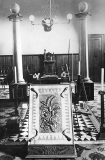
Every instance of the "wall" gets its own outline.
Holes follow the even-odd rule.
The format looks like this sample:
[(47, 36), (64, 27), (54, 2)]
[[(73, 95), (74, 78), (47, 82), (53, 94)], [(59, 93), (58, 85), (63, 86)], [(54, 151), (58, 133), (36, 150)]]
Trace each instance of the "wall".
[[(57, 15), (59, 24), (54, 24), (52, 27), (52, 31), (47, 33), (43, 31), (43, 26), (40, 24), (44, 14), (41, 6), (46, 5), (46, 4), (48, 0), (0, 0), (0, 51), (0, 55), (12, 55), (13, 53), (13, 43), (12, 26), (12, 22), (9, 21), (7, 17), (10, 15), (10, 11), (9, 11), (11, 4), (16, 3), (20, 4), (20, 12), (24, 17), (23, 21), (21, 23), (21, 30), (22, 50), (22, 54), (43, 54), (44, 48), (48, 51), (53, 52), (56, 54), (61, 54), (68, 53), (69, 40), (70, 38), (70, 53), (78, 53), (78, 21), (75, 16), (76, 13), (78, 13), (78, 4), (82, 1), (80, 0), (54, 0), (55, 4), (59, 4), (59, 7)], [(92, 16), (88, 19), (88, 33), (91, 34), (104, 34), (105, 32), (105, 23), (104, 19), (105, 15), (105, 1), (103, 0), (86, 0), (86, 1), (89, 5), (89, 12), (90, 12)], [(69, 13), (73, 14), (73, 18), (70, 24), (70, 26), (67, 24), (60, 24), (67, 21), (66, 17), (68, 13)], [(35, 15), (36, 19), (35, 18), (35, 23), (40, 25), (35, 25), (33, 26), (30, 24), (29, 17), (31, 14)]]
[[(61, 77), (62, 70), (63, 66), (66, 70), (66, 64), (68, 65), (69, 73), (70, 73), (70, 77), (75, 79), (77, 78), (78, 70), (78, 54), (69, 55), (67, 54), (55, 54), (55, 58), (56, 64), (55, 62), (56, 74), (59, 76), (57, 77)], [(44, 72), (44, 62), (43, 64), (44, 59), (44, 55), (40, 54), (42, 55), (36, 54), (38, 55), (24, 55), (22, 56), (23, 64), (23, 73), (25, 80), (27, 77), (27, 67), (29, 68), (30, 72), (30, 74), (38, 73), (38, 71), (41, 75), (42, 76)], [(8, 70), (7, 73), (11, 72), (13, 68), (13, 56), (11, 55), (0, 55), (0, 75), (4, 74), (5, 70)], [(1, 67), (2, 69), (2, 74), (1, 71)], [(75, 63), (75, 68), (74, 66)]]

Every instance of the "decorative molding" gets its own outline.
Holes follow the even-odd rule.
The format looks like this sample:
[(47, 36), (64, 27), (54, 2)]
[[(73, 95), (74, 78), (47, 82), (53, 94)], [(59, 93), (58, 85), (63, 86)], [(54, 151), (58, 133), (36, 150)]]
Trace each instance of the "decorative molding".
[(9, 18), (9, 20), (14, 22), (21, 21), (22, 21), (23, 17), (22, 15), (18, 13), (16, 14), (13, 13), (6, 18)]
[(75, 14), (76, 18), (82, 19), (86, 19), (89, 15), (90, 16), (92, 15), (88, 12), (85, 12), (81, 13)]
[(34, 146), (29, 146), (28, 151), (29, 155), (57, 155), (55, 156), (60, 155), (71, 155), (75, 154), (75, 151), (74, 146), (70, 145), (72, 146), (68, 145), (63, 146), (65, 145), (39, 145), (41, 146), (37, 145), (32, 145)]

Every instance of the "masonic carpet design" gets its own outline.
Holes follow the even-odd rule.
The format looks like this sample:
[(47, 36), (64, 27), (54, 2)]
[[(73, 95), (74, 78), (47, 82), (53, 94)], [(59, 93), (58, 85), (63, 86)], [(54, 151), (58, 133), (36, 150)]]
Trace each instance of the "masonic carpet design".
[[(96, 137), (98, 133), (98, 132), (95, 126), (92, 122), (90, 118), (89, 119), (89, 115), (82, 113), (84, 114), (82, 114), (78, 112), (76, 112), (76, 110), (78, 111), (79, 109), (83, 109), (83, 106), (81, 105), (77, 105), (74, 107), (73, 105), (73, 117), (74, 123), (73, 127), (74, 131), (74, 142), (75, 140), (76, 144), (79, 144), (82, 140), (82, 143), (86, 144), (87, 142), (85, 141), (96, 141)], [(28, 141), (28, 128), (29, 122), (28, 124), (29, 111), (29, 107), (27, 108), (25, 108), (21, 111), (20, 116), (19, 128), (19, 132), (20, 133), (11, 135), (8, 137), (8, 141), (19, 142), (20, 140), (20, 142), (24, 141)], [(0, 142), (1, 143), (3, 143), (3, 138)]]

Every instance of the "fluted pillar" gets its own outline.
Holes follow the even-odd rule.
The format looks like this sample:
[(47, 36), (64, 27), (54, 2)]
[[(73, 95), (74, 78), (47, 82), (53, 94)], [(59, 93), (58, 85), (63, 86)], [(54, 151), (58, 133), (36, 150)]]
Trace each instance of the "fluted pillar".
[(89, 60), (88, 53), (88, 37), (87, 24), (87, 20), (90, 15), (88, 11), (87, 13), (87, 3), (85, 2), (81, 2), (78, 6), (79, 12), (80, 13), (76, 14), (75, 15), (79, 22), (79, 60), (78, 64), (79, 62), (78, 67), (79, 68), (78, 71), (79, 76), (81, 73), (82, 78), (87, 81), (90, 80), (89, 75), (89, 63), (88, 58)]
[(20, 13), (19, 15), (20, 8), (19, 5), (15, 3), (15, 4), (12, 5), (10, 11), (12, 12), (10, 16), (8, 16), (9, 20), (13, 22), (13, 43), (14, 43), (13, 45), (14, 49), (13, 53), (13, 57), (14, 73), (14, 79), (16, 82), (16, 76), (17, 78), (17, 82), (14, 83), (25, 83), (24, 79), (23, 78), (23, 70), (22, 59), (22, 55), (21, 42), (20, 27), (20, 20), (21, 22), (23, 17)]

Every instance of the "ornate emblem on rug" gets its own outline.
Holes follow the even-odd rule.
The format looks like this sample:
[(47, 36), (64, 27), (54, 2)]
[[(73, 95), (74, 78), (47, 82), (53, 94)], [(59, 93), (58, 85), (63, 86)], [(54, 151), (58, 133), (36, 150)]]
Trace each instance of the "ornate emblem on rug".
[(105, 156), (104, 155), (97, 152), (96, 152), (89, 154), (89, 158), (91, 158), (91, 160), (104, 160), (105, 158)]

